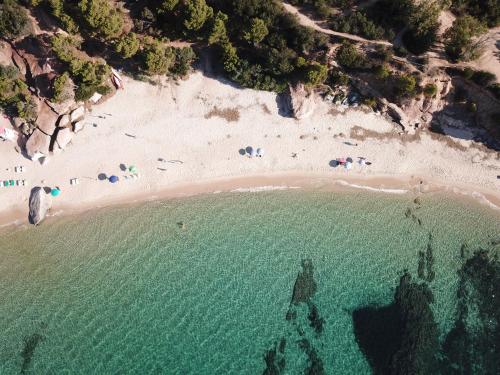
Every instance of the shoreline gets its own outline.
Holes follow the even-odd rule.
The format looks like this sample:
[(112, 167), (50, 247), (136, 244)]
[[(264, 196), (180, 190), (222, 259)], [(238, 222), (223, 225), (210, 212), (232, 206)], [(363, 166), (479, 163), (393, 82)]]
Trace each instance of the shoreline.
[[(332, 173), (328, 174), (300, 172), (284, 173), (226, 177), (192, 183), (181, 183), (165, 187), (147, 193), (129, 192), (120, 192), (116, 197), (94, 200), (92, 206), (87, 204), (55, 204), (50, 210), (41, 226), (46, 222), (57, 218), (68, 217), (114, 207), (125, 207), (160, 201), (223, 193), (256, 193), (274, 191), (292, 190), (347, 193), (359, 191), (376, 194), (412, 195), (416, 196), (435, 193), (444, 193), (458, 200), (466, 200), (489, 209), (500, 212), (500, 196), (492, 191), (480, 191), (473, 186), (467, 186), (457, 187), (433, 180), (426, 180), (421, 184), (421, 179), (409, 176), (390, 177), (386, 176), (372, 176), (368, 177), (358, 176), (337, 176)], [(31, 227), (27, 219), (27, 211), (17, 209), (0, 213), (0, 233), (13, 228)]]
[[(319, 189), (332, 185), (336, 189), (385, 190), (402, 194), (402, 190), (421, 191), (445, 191), (472, 196), (493, 208), (500, 207), (500, 155), (470, 140), (438, 136), (425, 130), (412, 137), (402, 133), (400, 127), (384, 117), (360, 108), (343, 109), (326, 102), (318, 102), (311, 116), (299, 120), (281, 115), (276, 93), (236, 88), (197, 72), (184, 81), (155, 86), (125, 78), (125, 88), (104, 103), (94, 106), (86, 117), (84, 129), (74, 136), (64, 151), (49, 156), (46, 164), (28, 161), (7, 142), (0, 143), (0, 180), (23, 179), (27, 185), (0, 189), (0, 229), (10, 224), (27, 224), (29, 194), (32, 187), (60, 187), (61, 195), (53, 199), (52, 215), (59, 215), (117, 204), (187, 196), (218, 191), (244, 190), (274, 186), (298, 186), (304, 189)], [(334, 165), (335, 159), (351, 157), (354, 162), (350, 171)], [(265, 150), (263, 157), (250, 158), (245, 150), (249, 147)], [(134, 166), (142, 178), (130, 179), (129, 166)], [(114, 185), (100, 177), (117, 175), (120, 181)], [(356, 162), (363, 157), (371, 164), (361, 165)], [(17, 166), (24, 166), (24, 173), (14, 173)], [(69, 182), (76, 177), (81, 181), (78, 186)]]

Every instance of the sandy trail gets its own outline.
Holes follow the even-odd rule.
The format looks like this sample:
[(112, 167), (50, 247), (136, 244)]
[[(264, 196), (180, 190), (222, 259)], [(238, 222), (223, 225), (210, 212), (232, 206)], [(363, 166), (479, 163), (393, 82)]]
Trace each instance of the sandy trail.
[[(475, 61), (455, 63), (447, 62), (444, 52), (442, 43), (437, 43), (433, 51), (427, 53), (430, 67), (469, 67), (478, 70), (485, 70), (495, 74), (497, 82), (500, 82), (500, 26), (489, 30), (486, 34), (481, 37), (484, 41), (484, 51), (481, 57)], [(311, 28), (319, 32), (366, 44), (375, 44), (393, 47), (393, 43), (381, 40), (369, 40), (356, 35), (338, 32), (321, 27), (317, 22), (301, 12), (299, 8), (283, 1), (284, 8), (292, 14), (296, 15), (301, 25)], [(446, 28), (451, 26), (454, 18), (450, 12), (446, 11), (439, 17), (443, 27), (439, 30), (441, 35)], [(393, 56), (394, 60), (408, 64), (411, 64), (407, 58)]]
[[(383, 117), (357, 110), (336, 114), (335, 107), (321, 102), (312, 117), (300, 121), (280, 116), (275, 93), (241, 89), (204, 76), (198, 72), (185, 81), (156, 86), (127, 79), (125, 89), (103, 104), (94, 107), (93, 112), (87, 116), (85, 129), (74, 137), (72, 143), (63, 153), (51, 156), (49, 163), (43, 166), (23, 158), (9, 142), (0, 142), (0, 180), (26, 179), (26, 187), (0, 188), (0, 224), (18, 219), (25, 224), (30, 190), (33, 186), (61, 187), (62, 195), (54, 200), (53, 211), (91, 208), (113, 202), (126, 202), (157, 197), (167, 189), (174, 196), (188, 195), (194, 191), (208, 191), (202, 185), (208, 183), (212, 190), (219, 190), (217, 182), (246, 177), (248, 186), (270, 185), (271, 181), (263, 182), (261, 177), (292, 175), (304, 176), (301, 181), (349, 179), (369, 180), (378, 187), (403, 185), (407, 187), (416, 181), (434, 181), (452, 188), (482, 192), (499, 204), (500, 179), (500, 162), (498, 154), (482, 150), (469, 141), (460, 141), (465, 150), (448, 147), (445, 143), (425, 133), (413, 142), (406, 141), (398, 135), (399, 129)], [(354, 169), (332, 168), (331, 160), (350, 156), (354, 159), (365, 157), (374, 164), (370, 166), (354, 165)], [(264, 148), (266, 154), (261, 158), (250, 158), (239, 153), (248, 146)], [(130, 174), (121, 170), (121, 163), (125, 166), (136, 165), (142, 177), (136, 180), (126, 179)], [(100, 173), (119, 175), (120, 182), (116, 184), (97, 180)], [(350, 136), (352, 128), (370, 131), (370, 137)], [(26, 173), (14, 173), (14, 166), (25, 165)], [(80, 185), (70, 185), (71, 178), (80, 178)], [(230, 121), (220, 117), (228, 113)], [(281, 186), (281, 177), (274, 181)]]

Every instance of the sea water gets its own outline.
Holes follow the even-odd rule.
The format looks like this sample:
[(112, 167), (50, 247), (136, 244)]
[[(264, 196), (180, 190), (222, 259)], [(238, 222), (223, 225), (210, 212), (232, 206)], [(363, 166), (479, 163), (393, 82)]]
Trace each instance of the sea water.
[[(284, 374), (302, 374), (310, 360), (298, 343), (301, 337), (308, 337), (327, 374), (371, 374), (370, 367), (358, 346), (353, 329), (352, 312), (359, 307), (391, 303), (400, 276), (406, 269), (416, 277), (419, 252), (432, 245), (436, 278), (429, 284), (436, 298), (432, 308), (442, 337), (453, 324), (461, 247), (465, 243), (472, 249), (486, 247), (500, 237), (500, 213), (477, 204), (439, 194), (424, 195), (414, 202), (415, 196), (351, 192), (276, 191), (253, 193), (225, 193), (99, 210), (72, 217), (63, 217), (37, 226), (0, 235), (0, 374), (262, 374), (266, 367), (265, 356), (282, 338), (286, 340)], [(312, 334), (304, 321), (299, 329), (287, 319), (295, 281), (305, 259), (312, 263), (317, 289), (312, 299), (324, 322), (321, 334)]]

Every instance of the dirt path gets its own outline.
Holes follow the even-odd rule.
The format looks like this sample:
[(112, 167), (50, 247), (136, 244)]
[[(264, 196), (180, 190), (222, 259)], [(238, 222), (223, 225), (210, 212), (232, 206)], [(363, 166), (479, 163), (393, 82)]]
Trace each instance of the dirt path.
[[(500, 26), (492, 29), (482, 37), (485, 41), (484, 53), (479, 59), (469, 62), (462, 62), (457, 64), (451, 63), (446, 59), (442, 43), (437, 43), (434, 49), (427, 54), (429, 61), (429, 68), (450, 67), (469, 67), (478, 70), (485, 70), (496, 74), (496, 81), (500, 83)], [(283, 2), (284, 9), (292, 14), (296, 15), (301, 25), (309, 27), (317, 31), (328, 35), (337, 36), (346, 39), (366, 44), (372, 44), (393, 47), (393, 43), (387, 41), (377, 40), (370, 40), (351, 34), (338, 32), (322, 27), (315, 21), (303, 13), (296, 7), (288, 3)], [(443, 28), (452, 24), (451, 13), (447, 12), (441, 18), (447, 21)], [(414, 65), (408, 59), (394, 56), (394, 60), (404, 63)], [(373, 3), (379, 0), (367, 1), (367, 3)]]
[(309, 27), (315, 30), (328, 35), (338, 36), (342, 38), (352, 40), (358, 42), (369, 44), (377, 44), (387, 46), (393, 46), (390, 42), (379, 40), (370, 40), (360, 37), (356, 35), (338, 32), (328, 29), (321, 27), (318, 23), (299, 11), (296, 7), (290, 4), (283, 2), (284, 8), (289, 12), (297, 16), (301, 25)]

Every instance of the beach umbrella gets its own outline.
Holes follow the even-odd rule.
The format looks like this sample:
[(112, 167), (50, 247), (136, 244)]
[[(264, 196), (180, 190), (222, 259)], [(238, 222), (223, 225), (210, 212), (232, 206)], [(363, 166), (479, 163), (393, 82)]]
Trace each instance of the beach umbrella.
[(344, 158), (340, 158), (339, 160), (338, 158), (338, 163), (342, 165), (343, 164), (345, 164), (346, 160)]
[(133, 165), (129, 167), (129, 172), (133, 173), (137, 173), (137, 169), (135, 165), (134, 167)]
[(262, 157), (264, 154), (264, 149), (260, 148), (258, 148), (257, 151), (257, 156)]
[(57, 188), (53, 188), (51, 191), (51, 195), (54, 197), (56, 197), (60, 195), (61, 191)]
[(109, 177), (109, 182), (114, 183), (118, 182), (119, 178), (117, 176), (113, 175)]
[(352, 168), (352, 163), (350, 162), (346, 162), (345, 165), (345, 169), (348, 170)]
[(366, 164), (366, 160), (363, 158), (362, 157), (359, 161), (359, 164), (363, 166), (364, 165)]
[(346, 160), (346, 162), (353, 163), (353, 159), (350, 157), (349, 156)]
[(252, 150), (250, 152), (250, 156), (253, 157), (257, 156), (257, 152), (256, 150), (252, 148)]

